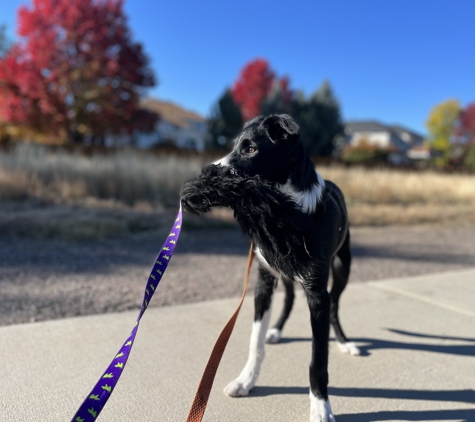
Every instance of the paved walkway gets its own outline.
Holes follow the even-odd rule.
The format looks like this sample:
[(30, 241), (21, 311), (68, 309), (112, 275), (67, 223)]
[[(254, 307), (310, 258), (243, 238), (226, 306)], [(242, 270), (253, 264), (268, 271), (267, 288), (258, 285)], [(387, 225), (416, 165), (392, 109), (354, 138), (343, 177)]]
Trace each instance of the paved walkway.
[[(348, 335), (353, 338), (363, 351), (363, 357), (342, 356), (332, 343), (330, 350), (330, 392), (332, 406), (338, 422), (399, 421), (475, 421), (475, 268), (456, 272), (389, 280), (382, 282), (352, 283), (342, 297), (341, 318)], [(121, 345), (135, 322), (136, 312), (120, 313), (13, 326), (0, 328), (0, 420), (8, 422), (68, 421)], [(131, 357), (119, 384), (98, 420), (115, 422), (184, 421), (206, 360), (220, 330), (238, 303), (238, 298), (175, 307), (150, 309), (143, 319)], [(219, 370), (204, 421), (308, 421), (308, 367), (310, 356), (310, 332), (308, 311), (301, 291), (280, 345), (269, 345), (258, 384), (248, 398), (234, 399), (222, 395), (222, 389), (240, 370), (245, 362), (252, 318), (252, 300), (247, 298)], [(280, 308), (282, 296), (278, 294), (273, 306)]]

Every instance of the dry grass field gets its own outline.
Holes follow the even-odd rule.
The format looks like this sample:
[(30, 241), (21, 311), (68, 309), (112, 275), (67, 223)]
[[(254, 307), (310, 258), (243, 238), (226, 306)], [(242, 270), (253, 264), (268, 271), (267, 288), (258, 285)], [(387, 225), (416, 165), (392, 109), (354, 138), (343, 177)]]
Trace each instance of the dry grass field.
[(159, 156), (142, 151), (126, 150), (115, 151), (105, 154), (98, 152), (90, 156), (79, 153), (70, 153), (62, 150), (54, 151), (36, 145), (20, 144), (10, 151), (0, 153), (0, 196), (5, 199), (15, 199), (36, 198), (53, 203), (82, 203), (94, 201), (111, 201), (132, 206), (145, 203), (152, 207), (169, 206), (177, 204), (181, 186), (185, 180), (199, 173), (205, 162), (204, 158), (189, 158), (170, 155)]
[(457, 222), (475, 222), (475, 175), (438, 173), (431, 171), (424, 172), (416, 171), (411, 172), (386, 169), (369, 169), (354, 167), (349, 168), (335, 167), (318, 167), (324, 177), (336, 183), (345, 194), (351, 219), (353, 225), (417, 224), (428, 222), (442, 222), (446, 223)]
[[(86, 238), (158, 228), (170, 208), (176, 209), (179, 199), (179, 191), (184, 181), (200, 172), (201, 168), (212, 160), (203, 156), (191, 157), (172, 155), (159, 155), (133, 150), (126, 150), (88, 155), (46, 149), (38, 146), (21, 144), (11, 150), (0, 153), (0, 230), (23, 234), (32, 232), (41, 233), (47, 237)], [(317, 168), (325, 178), (333, 181), (340, 186), (346, 196), (352, 225), (364, 226), (399, 224), (406, 225), (424, 223), (475, 223), (475, 176), (429, 172), (412, 172), (384, 169), (349, 168), (333, 166), (321, 166)], [(217, 209), (213, 217), (230, 220), (232, 213)]]

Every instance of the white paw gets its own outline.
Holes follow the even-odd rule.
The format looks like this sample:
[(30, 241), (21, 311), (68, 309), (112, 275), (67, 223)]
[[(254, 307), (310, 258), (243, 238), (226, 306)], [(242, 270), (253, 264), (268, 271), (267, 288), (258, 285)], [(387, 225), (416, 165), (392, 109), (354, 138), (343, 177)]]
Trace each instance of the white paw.
[(278, 343), (281, 337), (281, 330), (280, 330), (276, 328), (271, 328), (273, 329), (269, 329), (266, 334), (266, 343), (271, 344), (273, 344)]
[(348, 342), (344, 343), (336, 342), (336, 344), (341, 352), (345, 354), (348, 354), (353, 356), (357, 356), (361, 353), (359, 348), (352, 342)]
[(250, 390), (253, 387), (244, 383), (238, 378), (229, 383), (224, 389), (224, 393), (228, 396), (233, 397), (243, 397), (248, 395)]
[(310, 392), (310, 422), (335, 422), (335, 418), (332, 411), (329, 401), (324, 400), (316, 397)]

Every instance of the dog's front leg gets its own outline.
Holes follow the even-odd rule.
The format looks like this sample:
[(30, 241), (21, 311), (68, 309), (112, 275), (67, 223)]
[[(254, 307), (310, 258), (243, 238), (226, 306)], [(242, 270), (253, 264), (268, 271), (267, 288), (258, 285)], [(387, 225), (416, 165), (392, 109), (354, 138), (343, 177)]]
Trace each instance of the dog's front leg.
[(309, 370), (310, 374), (310, 422), (333, 422), (335, 421), (328, 398), (328, 346), (330, 322), (330, 297), (326, 289), (315, 291), (310, 288), (306, 288), (307, 299), (310, 310), (312, 332), (313, 336), (312, 345), (312, 358)]
[(273, 292), (277, 279), (266, 269), (260, 265), (258, 272), (258, 279), (255, 291), (255, 316), (252, 328), (249, 350), (248, 360), (239, 376), (225, 387), (224, 392), (226, 395), (234, 397), (247, 396), (249, 392), (254, 386), (259, 374), (260, 370), (265, 354), (265, 346), (266, 334), (270, 318)]

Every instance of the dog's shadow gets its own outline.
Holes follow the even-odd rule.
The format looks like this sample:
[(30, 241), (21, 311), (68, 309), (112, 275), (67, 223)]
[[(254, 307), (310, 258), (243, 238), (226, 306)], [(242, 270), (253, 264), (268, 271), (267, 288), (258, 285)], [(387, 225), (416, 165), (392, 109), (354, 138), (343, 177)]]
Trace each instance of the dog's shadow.
[[(457, 402), (462, 403), (475, 404), (475, 390), (466, 389), (464, 390), (415, 390), (411, 389), (405, 390), (401, 389), (363, 388), (349, 388), (329, 387), (329, 392), (330, 396), (334, 396), (360, 398), (374, 398), (391, 399), (414, 400), (445, 402)], [(274, 395), (309, 395), (309, 387), (260, 386), (256, 386), (251, 390), (250, 397), (264, 397)]]
[(455, 337), (417, 333), (403, 330), (393, 329), (386, 329), (392, 333), (413, 338), (449, 341), (467, 342), (469, 344), (439, 344), (408, 342), (402, 342), (390, 340), (385, 340), (370, 338), (359, 338), (351, 339), (358, 344), (362, 356), (369, 356), (372, 350), (385, 349), (411, 350), (446, 354), (460, 356), (475, 356), (475, 338)]
[[(475, 404), (475, 390), (421, 390), (387, 389), (355, 388), (346, 388), (330, 387), (329, 392), (330, 396), (361, 398), (392, 399), (398, 400), (412, 400), (433, 401), (438, 403), (445, 402)], [(458, 420), (466, 422), (475, 421), (475, 408), (473, 409), (452, 409), (430, 410), (405, 410), (368, 412), (356, 414), (336, 414), (338, 422), (395, 421), (393, 420), (412, 421), (447, 421)], [(309, 395), (309, 387), (285, 387), (255, 386), (250, 394), (250, 397), (263, 397), (273, 395)]]
[[(435, 340), (465, 342), (469, 344), (442, 344), (410, 343), (370, 338), (352, 338), (357, 344), (361, 351), (363, 356), (370, 356), (372, 350), (385, 349), (396, 349), (422, 351), (460, 356), (475, 356), (475, 338), (442, 336), (419, 333), (395, 329), (386, 329), (391, 333), (416, 339), (431, 339)], [(351, 388), (329, 387), (330, 396), (404, 400), (413, 400), (475, 404), (475, 390), (427, 390), (368, 388)], [(401, 420), (408, 421), (446, 421), (450, 420), (475, 421), (475, 409), (445, 409), (440, 410), (416, 410), (380, 411), (358, 414), (338, 414), (338, 422), (357, 422)], [(309, 387), (290, 387), (257, 386), (250, 392), (250, 397), (262, 397), (274, 395), (309, 395)], [(280, 343), (284, 344), (295, 342), (310, 342), (312, 338), (299, 337), (281, 338)]]
[[(447, 354), (459, 356), (475, 356), (475, 338), (458, 337), (424, 334), (401, 330), (388, 328), (386, 330), (392, 333), (413, 338), (441, 340), (446, 341), (462, 341), (470, 344), (431, 344), (427, 343), (403, 342), (370, 338), (351, 338), (358, 346), (363, 357), (370, 356), (372, 350), (387, 349), (412, 350)], [(283, 344), (297, 342), (311, 342), (311, 337), (285, 337), (280, 340), (278, 344)]]
[(404, 421), (451, 421), (470, 422), (475, 421), (475, 409), (445, 409), (443, 410), (428, 410), (414, 411), (410, 410), (404, 411), (400, 410), (394, 411), (380, 411), (358, 414), (336, 414), (338, 422), (346, 422), (393, 421), (397, 420)]

